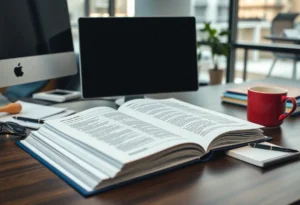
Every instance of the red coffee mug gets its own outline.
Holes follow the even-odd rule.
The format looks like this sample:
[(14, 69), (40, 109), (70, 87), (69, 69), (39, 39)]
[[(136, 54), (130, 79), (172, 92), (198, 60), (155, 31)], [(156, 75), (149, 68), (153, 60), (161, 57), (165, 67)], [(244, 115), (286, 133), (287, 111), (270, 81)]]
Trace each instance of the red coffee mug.
[[(294, 112), (297, 106), (295, 98), (291, 97), (287, 97), (287, 90), (282, 88), (276, 87), (272, 87), (260, 86), (258, 87), (252, 87), (248, 89), (247, 115), (248, 121), (262, 125), (266, 127), (276, 127), (281, 125), (284, 119)], [(285, 113), (286, 105), (286, 100), (290, 99), (293, 105), (292, 109), (289, 113)]]

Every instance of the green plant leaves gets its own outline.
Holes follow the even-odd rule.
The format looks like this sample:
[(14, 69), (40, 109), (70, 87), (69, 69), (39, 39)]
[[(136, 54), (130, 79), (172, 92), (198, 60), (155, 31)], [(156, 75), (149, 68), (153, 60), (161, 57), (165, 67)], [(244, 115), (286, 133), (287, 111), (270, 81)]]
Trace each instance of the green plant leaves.
[(219, 36), (228, 36), (229, 35), (229, 31), (223, 30), (225, 31), (221, 31), (219, 34)]
[[(230, 35), (229, 34), (229, 31), (225, 30), (219, 32), (215, 29), (211, 27), (211, 23), (208, 22), (204, 23), (204, 28), (199, 31), (203, 32), (207, 34), (207, 40), (206, 38), (207, 46), (208, 44), (211, 48), (212, 56), (213, 56), (213, 60), (215, 65), (215, 69), (217, 69), (217, 60), (214, 60), (214, 58), (217, 54), (219, 56), (221, 55), (228, 56), (229, 51), (229, 47), (230, 47), (228, 43), (222, 43), (220, 40), (221, 37)], [(200, 45), (198, 44), (197, 44), (198, 46)]]
[[(211, 27), (211, 23), (210, 22), (206, 22), (205, 24), (204, 22), (204, 28), (199, 31), (204, 32), (207, 34), (207, 40), (206, 40), (209, 46), (211, 47), (213, 57), (215, 55), (221, 55), (228, 56), (228, 53), (229, 45), (225, 43), (221, 43), (220, 38), (220, 37), (224, 36), (228, 36), (229, 32), (230, 31), (224, 30), (218, 33), (219, 32), (215, 29)], [(197, 44), (198, 46), (200, 45), (198, 44)]]
[(217, 30), (216, 29), (212, 29), (209, 31), (211, 36), (216, 36), (217, 32)]
[(217, 32), (217, 30), (216, 29), (212, 29), (210, 25), (210, 23), (204, 23), (204, 28), (199, 31), (203, 32), (207, 32), (209, 36), (216, 36)]

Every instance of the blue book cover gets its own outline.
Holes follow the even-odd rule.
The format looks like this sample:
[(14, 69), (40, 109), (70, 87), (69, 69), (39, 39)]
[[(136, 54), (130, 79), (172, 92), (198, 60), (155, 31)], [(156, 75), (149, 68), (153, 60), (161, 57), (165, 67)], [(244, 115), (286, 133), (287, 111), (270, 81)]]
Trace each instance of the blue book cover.
[[(237, 106), (246, 108), (247, 106), (246, 105), (235, 102), (231, 102), (230, 100), (230, 102), (225, 100), (226, 101), (222, 100), (222, 103), (236, 105)], [(300, 115), (300, 111), (297, 111), (297, 110), (290, 115), (291, 116), (299, 116)]]
[[(26, 146), (19, 141), (15, 143), (46, 167), (54, 173), (72, 187), (82, 195), (86, 197), (87, 197), (113, 189), (129, 184), (135, 183), (145, 179), (159, 175), (176, 170), (177, 169), (191, 165), (197, 163), (205, 162), (212, 158), (213, 154), (216, 152), (223, 152), (228, 150), (237, 148), (248, 145), (248, 143), (245, 143), (236, 145), (232, 145), (225, 148), (218, 148), (211, 151), (202, 157), (198, 159), (179, 165), (160, 171), (156, 172), (127, 181), (112, 185), (109, 186), (104, 188), (92, 191), (87, 191), (76, 183), (63, 173), (49, 163), (41, 157)], [(265, 138), (254, 142), (259, 143), (265, 141), (269, 141), (273, 139), (271, 137), (267, 137)]]
[(224, 92), (223, 96), (229, 98), (237, 99), (240, 100), (247, 101), (247, 95), (239, 94), (232, 93), (228, 92)]

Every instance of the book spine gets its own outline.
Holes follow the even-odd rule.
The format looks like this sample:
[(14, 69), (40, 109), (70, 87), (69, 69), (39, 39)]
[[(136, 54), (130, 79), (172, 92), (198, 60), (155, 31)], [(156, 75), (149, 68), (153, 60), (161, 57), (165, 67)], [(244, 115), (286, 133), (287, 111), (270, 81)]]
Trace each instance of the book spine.
[[(224, 97), (240, 100), (247, 101), (247, 95), (239, 94), (237, 94), (229, 92), (225, 92), (223, 95)], [(292, 103), (288, 100), (286, 103), (286, 107), (288, 108), (292, 108)], [(300, 99), (295, 100), (297, 101), (297, 106), (300, 106)]]
[(242, 107), (248, 107), (246, 105), (235, 102), (224, 100), (222, 100), (222, 103), (230, 104), (235, 105)]
[(236, 99), (241, 100), (247, 101), (247, 96), (246, 95), (242, 95), (230, 93), (225, 92), (223, 95), (224, 97)]
[[(225, 95), (221, 97), (222, 103), (230, 104), (242, 107), (247, 107), (247, 101), (245, 100), (236, 99), (236, 98), (225, 97)], [(296, 108), (295, 112), (291, 114), (291, 116), (295, 116), (300, 115), (300, 106)], [(292, 105), (291, 107), (286, 106), (286, 113), (288, 113), (291, 109)]]
[[(291, 108), (293, 107), (293, 104), (289, 101), (286, 102), (286, 107)], [(297, 101), (297, 106), (300, 106), (300, 102)]]

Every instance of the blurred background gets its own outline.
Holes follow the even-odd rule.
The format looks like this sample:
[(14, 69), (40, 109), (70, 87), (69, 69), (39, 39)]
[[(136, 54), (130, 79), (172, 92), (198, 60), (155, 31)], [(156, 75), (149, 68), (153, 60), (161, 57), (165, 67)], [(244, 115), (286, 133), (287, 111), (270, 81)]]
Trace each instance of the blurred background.
[(205, 41), (206, 36), (200, 31), (204, 26), (204, 22), (210, 22), (212, 27), (218, 31), (226, 30), (230, 30), (230, 35), (219, 38), (224, 44), (230, 44), (230, 52), (228, 56), (220, 56), (218, 59), (220, 69), (224, 70), (223, 83), (228, 82), (234, 82), (238, 83), (247, 80), (262, 79), (267, 77), (300, 78), (300, 71), (297, 73), (298, 59), (298, 48), (300, 52), (300, 34), (300, 16), (297, 15), (300, 10), (300, 0), (75, 0), (68, 0), (72, 28), (75, 47), (77, 53), (79, 48), (78, 43), (78, 18), (83, 16), (96, 17), (107, 17), (111, 16), (120, 17), (145, 16), (195, 16), (197, 21), (197, 37), (199, 44), (198, 50), (199, 54), (198, 68), (199, 70), (199, 79), (203, 82), (209, 82), (209, 76), (208, 72), (212, 67), (212, 57), (210, 47), (201, 42)]

